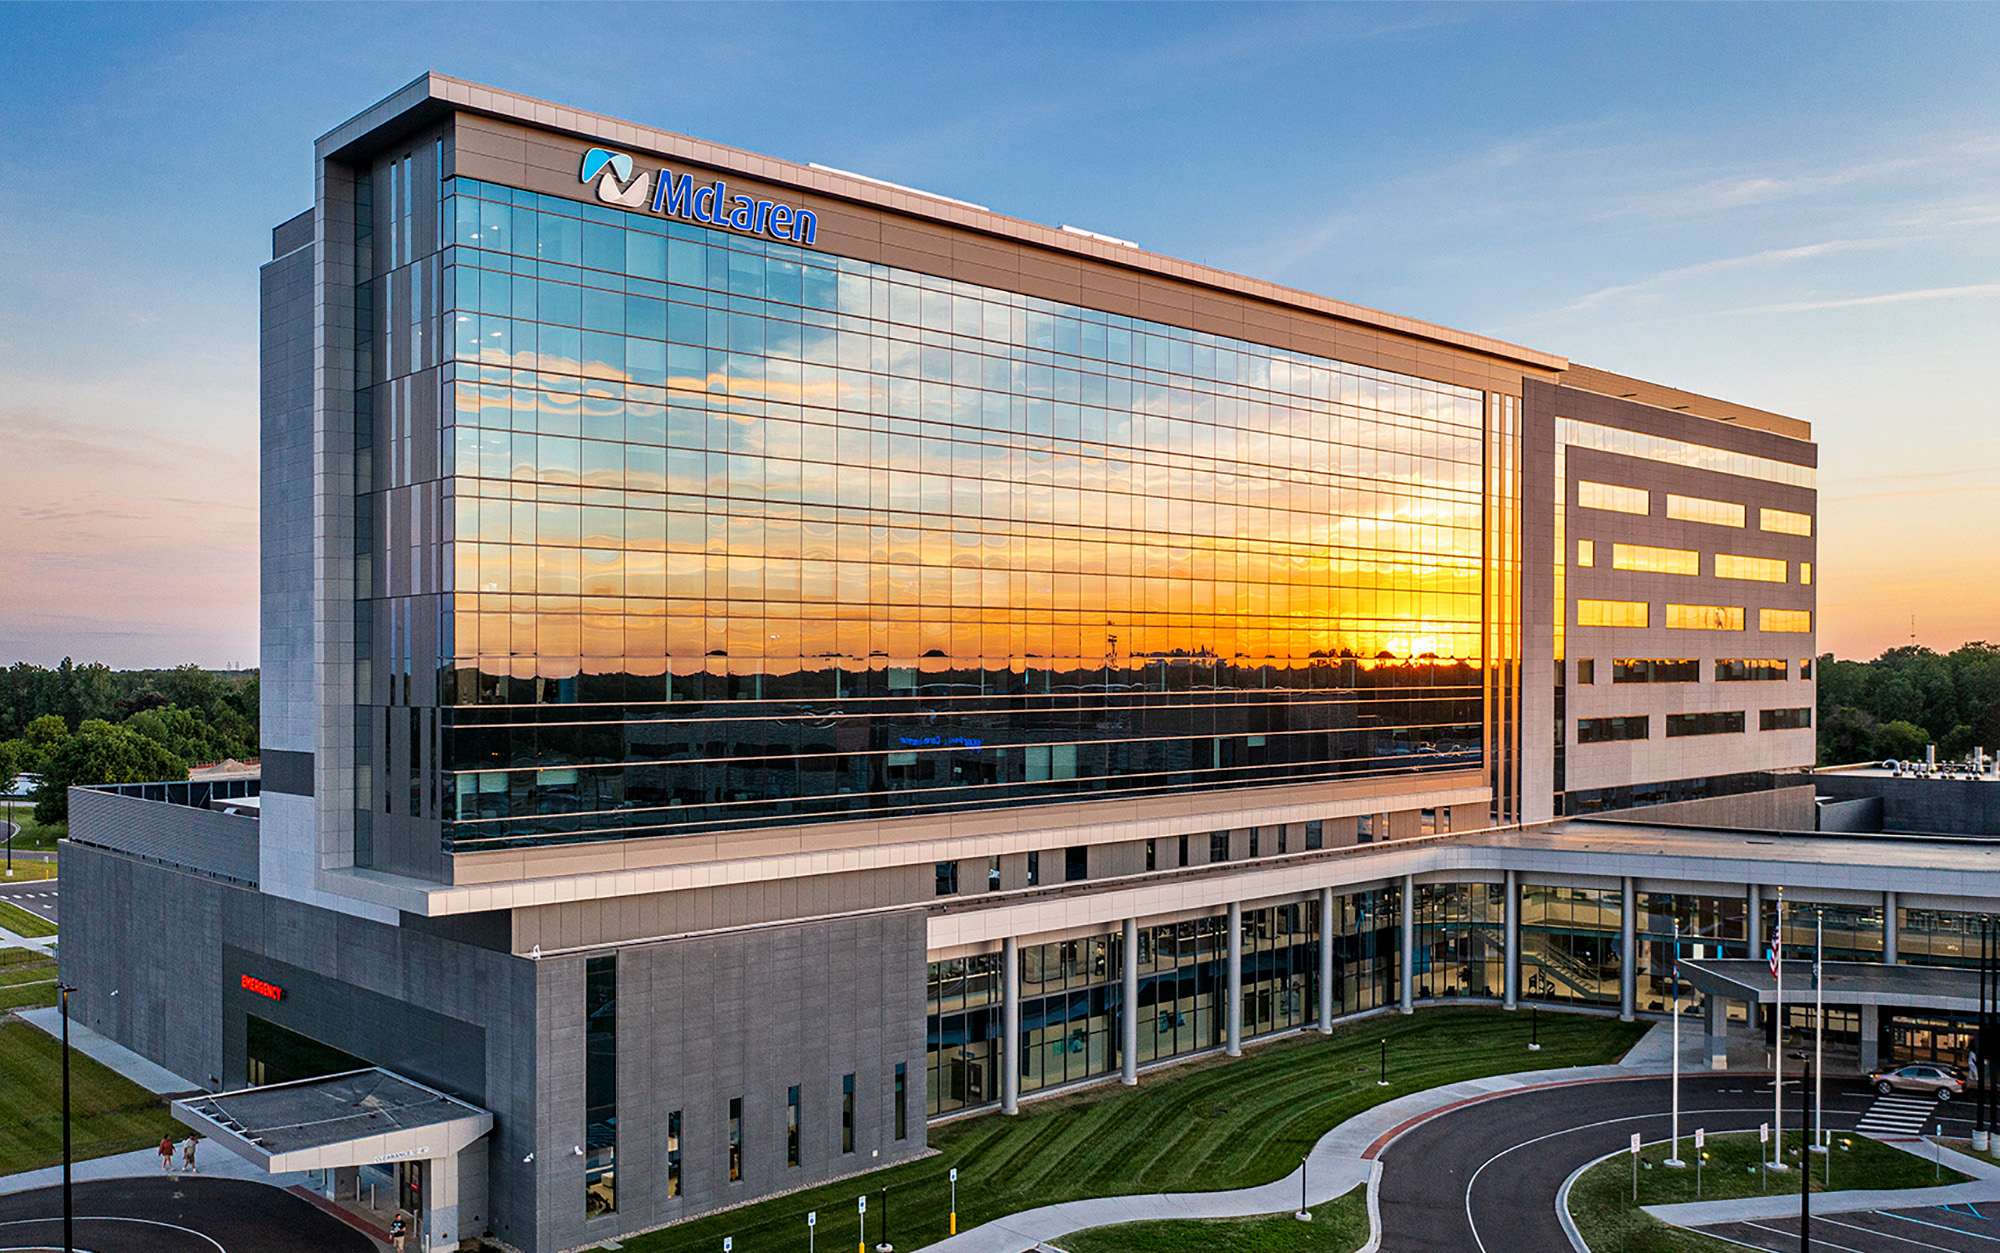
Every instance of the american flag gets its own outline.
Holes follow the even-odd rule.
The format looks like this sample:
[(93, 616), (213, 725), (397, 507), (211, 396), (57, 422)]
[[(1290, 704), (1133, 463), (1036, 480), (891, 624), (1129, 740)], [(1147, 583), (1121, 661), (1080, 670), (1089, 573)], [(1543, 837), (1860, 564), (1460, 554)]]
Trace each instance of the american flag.
[(1781, 933), (1775, 926), (1769, 951), (1769, 963), (1773, 979), (1776, 980), (1779, 976)]

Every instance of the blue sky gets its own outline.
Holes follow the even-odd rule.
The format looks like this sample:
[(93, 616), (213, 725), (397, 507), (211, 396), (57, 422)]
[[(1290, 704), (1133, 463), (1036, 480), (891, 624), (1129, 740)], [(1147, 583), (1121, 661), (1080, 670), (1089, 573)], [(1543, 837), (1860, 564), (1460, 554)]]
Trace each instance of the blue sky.
[(1917, 635), (1938, 648), (2000, 632), (2000, 103), (2000, 9), (1990, 5), (734, 6), (14, 6), (0, 12), (0, 449), (0, 661), (93, 657), (124, 665), (255, 660), (256, 276), (271, 225), (310, 205), (313, 138), (429, 68), (771, 154), (871, 174), (1370, 306), (1505, 337), (1591, 364), (1809, 419), (1822, 443), (1821, 647), (1864, 656)]

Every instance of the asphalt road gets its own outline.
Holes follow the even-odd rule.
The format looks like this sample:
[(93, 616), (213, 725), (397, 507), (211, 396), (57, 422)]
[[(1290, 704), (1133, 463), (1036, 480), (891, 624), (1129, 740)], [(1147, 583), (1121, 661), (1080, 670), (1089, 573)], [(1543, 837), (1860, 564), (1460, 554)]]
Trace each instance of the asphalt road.
[[(294, 1194), (265, 1185), (238, 1180), (170, 1177), (144, 1177), (83, 1183), (74, 1185), (75, 1247), (95, 1253), (374, 1253), (374, 1242)], [(61, 1189), (51, 1188), (0, 1196), (0, 1250), (62, 1248)]]
[[(1812, 1223), (1813, 1248), (1838, 1253), (1916, 1253), (1920, 1250), (1934, 1250), (1940, 1253), (1989, 1253), (2000, 1245), (2000, 1218), (1989, 1218), (1980, 1207), (1962, 1206), (1949, 1208), (1932, 1206), (1910, 1209), (1872, 1211), (1814, 1216)], [(1717, 1225), (1698, 1229), (1767, 1253), (1797, 1253), (1800, 1247), (1797, 1217), (1787, 1219)]]
[(57, 879), (29, 880), (13, 883), (0, 879), (0, 900), (4, 900), (54, 923), (58, 921), (57, 913), (59, 886)]
[[(1553, 1201), (1564, 1180), (1580, 1165), (1627, 1146), (1635, 1130), (1649, 1143), (1669, 1135), (1670, 1082), (1665, 1079), (1636, 1079), (1542, 1089), (1479, 1102), (1434, 1118), (1405, 1134), (1384, 1152), (1380, 1203), (1384, 1232), (1382, 1253), (1511, 1253), (1515, 1250), (1562, 1250), (1568, 1248)], [(1688, 1137), (1698, 1125), (1712, 1131), (1754, 1130), (1771, 1119), (1770, 1076), (1701, 1074), (1682, 1077), (1681, 1132)], [(1827, 1084), (1823, 1125), (1834, 1130), (1851, 1129), (1875, 1098), (1857, 1079)], [(1969, 1134), (1970, 1107), (1957, 1102), (1938, 1111), (1948, 1136)], [(1796, 1128), (1801, 1098), (1793, 1078), (1785, 1091), (1785, 1124)], [(1990, 1238), (1982, 1248), (2000, 1249)]]

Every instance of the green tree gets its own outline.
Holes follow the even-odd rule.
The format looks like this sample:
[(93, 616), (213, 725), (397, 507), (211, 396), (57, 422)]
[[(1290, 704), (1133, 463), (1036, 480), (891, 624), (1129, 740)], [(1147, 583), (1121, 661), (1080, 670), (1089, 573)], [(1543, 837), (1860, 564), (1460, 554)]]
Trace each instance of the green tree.
[(1905, 720), (1894, 720), (1882, 726), (1875, 740), (1876, 757), (1886, 759), (1909, 760), (1923, 757), (1926, 746), (1934, 742), (1928, 731)]
[(21, 738), (14, 742), (21, 746), (18, 769), (24, 772), (40, 772), (69, 735), (69, 730), (61, 717), (47, 713), (28, 724)]
[(68, 788), (76, 786), (186, 779), (188, 764), (157, 741), (133, 731), (99, 719), (88, 719), (66, 738), (43, 767), (41, 784), (35, 794), (35, 820), (47, 824), (67, 821)]

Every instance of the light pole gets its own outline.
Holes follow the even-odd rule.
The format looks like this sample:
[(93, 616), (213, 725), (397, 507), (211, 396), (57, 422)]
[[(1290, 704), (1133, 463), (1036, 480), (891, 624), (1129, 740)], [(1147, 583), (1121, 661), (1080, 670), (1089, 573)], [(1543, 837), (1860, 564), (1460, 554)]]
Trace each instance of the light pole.
[(1772, 1125), (1775, 1133), (1772, 1168), (1782, 1171), (1788, 1168), (1782, 1158), (1782, 1092), (1784, 1029), (1782, 994), (1782, 949), (1784, 910), (1783, 887), (1777, 887), (1774, 930), (1771, 949), (1770, 966), (1774, 978), (1773, 1037), (1772, 1057), (1773, 1061), (1774, 1113)]
[(61, 1008), (62, 1034), (63, 1197), (64, 1227), (64, 1253), (74, 1253), (73, 1224), (71, 1117), (71, 1099), (68, 996), (76, 988), (66, 983), (58, 983)]
[(1378, 1086), (1388, 1086), (1388, 1081), (1386, 1077), (1386, 1050), (1387, 1042), (1385, 1037), (1380, 1040), (1380, 1068), (1378, 1080)]
[(1309, 1222), (1313, 1219), (1309, 1209), (1307, 1195), (1307, 1164), (1309, 1155), (1302, 1155), (1300, 1172), (1301, 1180), (1301, 1204), (1295, 1215), (1296, 1219), (1303, 1222)]
[(1680, 940), (1679, 922), (1677, 917), (1674, 922), (1672, 967), (1672, 994), (1671, 1010), (1673, 1022), (1672, 1035), (1671, 1129), (1672, 1149), (1670, 1156), (1663, 1164), (1671, 1168), (1682, 1168), (1686, 1163), (1679, 1158), (1678, 1116), (1680, 1111), (1679, 1094), (1680, 1064), (1680, 1037), (1679, 974), (1678, 967)]

